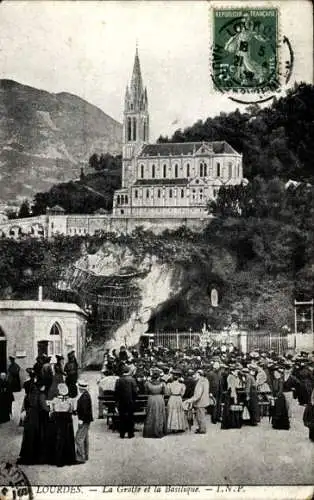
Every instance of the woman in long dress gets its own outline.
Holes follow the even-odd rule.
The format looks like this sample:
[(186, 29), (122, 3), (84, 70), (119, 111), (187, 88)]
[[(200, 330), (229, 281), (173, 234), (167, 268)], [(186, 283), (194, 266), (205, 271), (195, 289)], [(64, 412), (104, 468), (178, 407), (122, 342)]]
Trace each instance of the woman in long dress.
[(221, 430), (222, 429), (238, 428), (242, 427), (242, 408), (240, 404), (239, 405), (237, 390), (242, 387), (241, 381), (238, 375), (238, 370), (234, 367), (230, 367), (230, 373), (227, 378), (227, 391), (225, 392), (223, 412), (222, 410)]
[(61, 467), (65, 465), (72, 465), (76, 463), (74, 433), (72, 415), (74, 409), (72, 403), (69, 398), (69, 393), (66, 384), (60, 383), (58, 386), (58, 396), (54, 398), (51, 404), (51, 415), (49, 443), (50, 454), (49, 463)]
[(165, 383), (161, 381), (159, 372), (154, 371), (151, 377), (151, 381), (146, 382), (145, 389), (149, 396), (148, 399), (146, 419), (144, 425), (143, 436), (147, 438), (161, 438), (166, 435), (166, 426), (167, 422), (166, 417), (166, 410), (164, 398), (166, 387)]
[(49, 406), (47, 405), (45, 393), (45, 388), (39, 380), (39, 383), (34, 380), (29, 387), (29, 391), (24, 401), (26, 416), (24, 422), (23, 436), (19, 459), (18, 459), (17, 463), (28, 465), (46, 463), (47, 443), (47, 433), (49, 417)]
[(186, 431), (188, 427), (183, 405), (182, 397), (184, 396), (185, 390), (186, 388), (184, 384), (178, 380), (181, 375), (179, 372), (172, 372), (172, 382), (168, 383), (167, 388), (167, 394), (170, 396), (168, 401), (167, 408), (167, 432), (181, 432)]

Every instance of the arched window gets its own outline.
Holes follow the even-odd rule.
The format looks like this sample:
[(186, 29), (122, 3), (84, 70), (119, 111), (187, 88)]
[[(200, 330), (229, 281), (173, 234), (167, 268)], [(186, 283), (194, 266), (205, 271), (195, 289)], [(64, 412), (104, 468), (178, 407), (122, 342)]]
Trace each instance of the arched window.
[(163, 177), (166, 178), (166, 172), (167, 166), (165, 163), (163, 166)]
[(184, 189), (181, 189), (181, 198), (184, 198)]
[(124, 204), (124, 195), (121, 195), (121, 204)]
[(200, 174), (199, 172), (200, 177), (203, 177), (203, 163), (200, 163)]
[(138, 197), (138, 190), (136, 189), (134, 193), (136, 200)]
[(153, 163), (152, 168), (152, 178), (155, 178), (155, 166)]
[(143, 140), (146, 141), (147, 139), (147, 126), (146, 121), (144, 121), (143, 126)]
[(221, 167), (219, 161), (216, 166), (217, 170), (217, 177), (220, 177), (221, 173)]
[(52, 336), (52, 341), (51, 339), (48, 343), (48, 354), (50, 355), (61, 354), (61, 337), (62, 331), (60, 326), (59, 323), (55, 322), (52, 326), (50, 330), (50, 336)]
[(120, 195), (118, 195), (117, 198), (117, 203), (119, 206), (120, 202)]
[(161, 198), (161, 191), (159, 188), (157, 192), (157, 197), (160, 198)]
[(125, 204), (128, 204), (128, 197), (126, 194), (125, 199)]
[(146, 198), (149, 198), (149, 189), (147, 189), (146, 192)]
[(189, 177), (190, 175), (190, 166), (189, 162), (186, 166), (186, 176)]
[(60, 326), (56, 321), (52, 326), (50, 330), (50, 335), (61, 335), (61, 328)]
[(133, 117), (133, 141), (136, 141), (137, 139), (137, 122), (135, 117)]
[(204, 177), (207, 177), (207, 165), (208, 164), (204, 163), (204, 170), (203, 174), (204, 172)]
[(140, 169), (141, 167), (141, 178), (144, 178), (144, 165), (141, 165)]
[(169, 197), (172, 198), (173, 193), (171, 188), (170, 187), (169, 193)]
[(178, 164), (175, 164), (175, 178), (179, 177), (178, 176)]
[(132, 136), (131, 132), (132, 126), (131, 119), (129, 116), (127, 119), (127, 141), (131, 141), (132, 140)]

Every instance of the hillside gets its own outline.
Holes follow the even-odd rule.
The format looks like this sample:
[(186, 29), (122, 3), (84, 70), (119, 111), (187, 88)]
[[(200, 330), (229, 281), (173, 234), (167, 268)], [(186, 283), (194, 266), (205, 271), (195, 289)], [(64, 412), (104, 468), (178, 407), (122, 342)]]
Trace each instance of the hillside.
[(20, 199), (33, 196), (37, 191), (46, 191), (55, 183), (67, 181), (78, 177), (82, 163), (86, 164), (92, 153), (108, 153), (117, 154), (121, 152), (122, 125), (96, 107), (76, 96), (66, 93), (54, 94), (40, 90), (9, 80), (0, 80), (0, 199), (4, 201), (16, 198)]

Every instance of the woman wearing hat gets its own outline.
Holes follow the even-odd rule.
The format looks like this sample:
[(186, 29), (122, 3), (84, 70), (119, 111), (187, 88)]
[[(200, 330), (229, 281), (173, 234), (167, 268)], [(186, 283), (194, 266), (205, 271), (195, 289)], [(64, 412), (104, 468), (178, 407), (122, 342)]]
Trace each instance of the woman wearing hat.
[(17, 463), (28, 465), (46, 463), (47, 441), (47, 431), (49, 415), (49, 406), (47, 405), (45, 393), (45, 387), (40, 379), (38, 382), (35, 375), (34, 381), (30, 383), (29, 391), (25, 398), (24, 402), (26, 415), (24, 421), (23, 436), (20, 454)]
[(229, 367), (230, 372), (227, 378), (227, 390), (224, 395), (224, 404), (222, 414), (221, 425), (221, 429), (240, 428), (242, 425), (242, 408), (238, 401), (238, 395), (237, 391), (242, 387), (241, 381), (238, 375), (238, 371), (235, 364), (231, 364)]
[(74, 433), (72, 415), (74, 409), (71, 401), (69, 398), (69, 393), (67, 385), (64, 383), (60, 383), (57, 388), (59, 394), (53, 400), (51, 406), (51, 414), (50, 433), (49, 442), (50, 440), (49, 452), (50, 458), (49, 463), (60, 467), (66, 465), (71, 465), (76, 463)]
[(145, 385), (145, 390), (149, 395), (148, 399), (146, 419), (145, 420), (143, 434), (144, 437), (161, 438), (166, 435), (166, 426), (167, 422), (166, 417), (166, 411), (164, 397), (166, 387), (165, 383), (160, 380), (160, 370), (156, 369), (152, 371), (151, 377), (151, 381), (147, 381)]
[(256, 426), (260, 420), (259, 406), (258, 399), (256, 383), (256, 377), (258, 369), (255, 365), (249, 364), (248, 367), (249, 373), (245, 373), (245, 385), (246, 401), (246, 405), (250, 414), (249, 425)]
[(274, 397), (272, 401), (271, 412), (271, 417), (272, 427), (275, 429), (289, 430), (290, 426), (289, 413), (290, 413), (288, 404), (283, 391), (284, 384), (283, 383), (283, 378), (284, 370), (277, 366), (274, 372), (274, 379), (273, 383), (274, 391)]
[(186, 431), (188, 427), (183, 406), (182, 398), (185, 392), (186, 386), (181, 382), (179, 380), (182, 375), (180, 371), (174, 370), (172, 373), (172, 381), (168, 383), (167, 388), (167, 394), (170, 396), (168, 401), (167, 408), (167, 432), (181, 432)]

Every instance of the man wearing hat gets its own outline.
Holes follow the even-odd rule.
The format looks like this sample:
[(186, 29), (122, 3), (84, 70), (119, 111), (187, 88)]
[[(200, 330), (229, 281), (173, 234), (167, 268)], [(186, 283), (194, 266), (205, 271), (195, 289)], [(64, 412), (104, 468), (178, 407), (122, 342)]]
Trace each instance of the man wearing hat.
[(116, 383), (115, 390), (115, 398), (117, 402), (119, 414), (119, 426), (120, 438), (124, 438), (126, 433), (128, 434), (128, 438), (134, 438), (134, 412), (137, 392), (137, 386), (129, 368), (126, 365), (123, 369), (122, 374)]
[(77, 406), (76, 413), (78, 417), (78, 427), (75, 438), (76, 448), (76, 457), (77, 463), (84, 463), (88, 460), (89, 456), (89, 430), (90, 424), (93, 420), (92, 408), (92, 404), (91, 397), (88, 391), (88, 384), (84, 380), (78, 381), (78, 387), (80, 395), (77, 402)]
[(214, 405), (211, 410), (211, 420), (215, 425), (219, 421), (220, 417), (221, 402), (222, 398), (223, 388), (223, 383), (222, 376), (220, 370), (220, 363), (215, 360), (212, 366), (212, 370), (209, 372), (207, 377), (209, 382), (209, 391), (211, 395), (214, 399)]
[(209, 405), (209, 383), (206, 377), (204, 377), (204, 371), (199, 369), (195, 372), (194, 377), (196, 383), (193, 396), (189, 399), (187, 401), (192, 404), (195, 409), (195, 415), (198, 426), (198, 428), (195, 432), (198, 434), (206, 434), (206, 429), (205, 410)]
[(64, 367), (64, 371), (66, 375), (65, 383), (67, 384), (69, 391), (69, 397), (74, 399), (77, 395), (77, 386), (76, 386), (78, 378), (78, 364), (75, 356), (75, 352), (76, 351), (72, 350), (67, 354), (68, 360)]
[(9, 355), (9, 359), (10, 363), (8, 369), (8, 382), (11, 392), (18, 392), (21, 390), (20, 373), (19, 375), (20, 370), (20, 366), (15, 362), (15, 357)]

